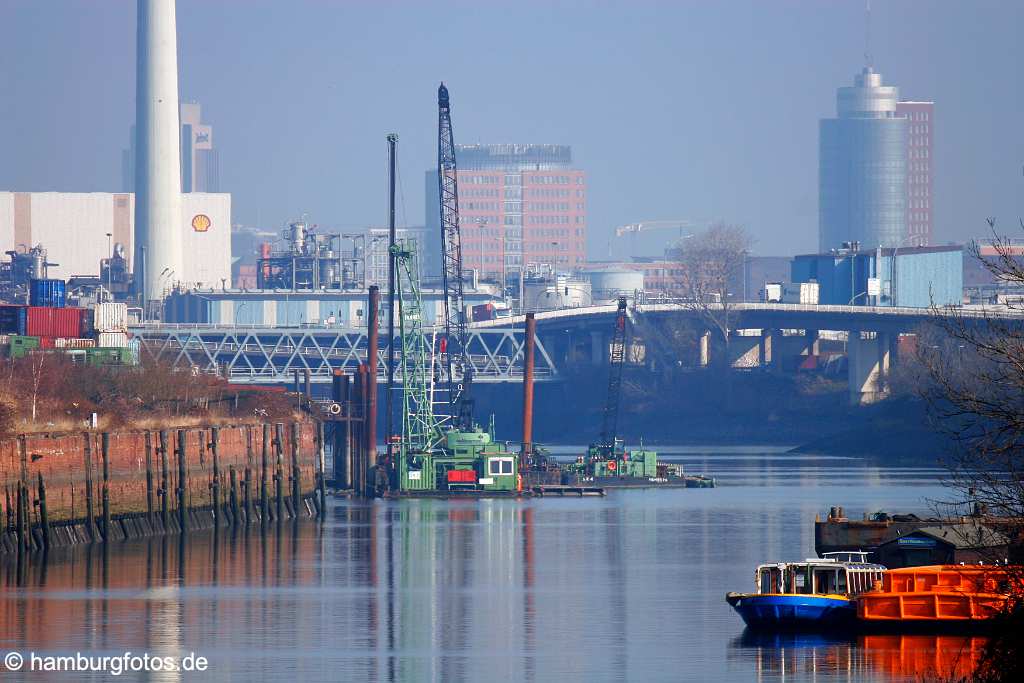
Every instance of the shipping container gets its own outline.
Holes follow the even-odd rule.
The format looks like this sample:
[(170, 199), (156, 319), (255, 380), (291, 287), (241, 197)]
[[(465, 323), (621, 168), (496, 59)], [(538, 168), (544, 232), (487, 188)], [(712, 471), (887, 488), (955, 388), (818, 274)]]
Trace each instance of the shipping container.
[(125, 348), (129, 347), (129, 338), (126, 332), (98, 332), (96, 336), (96, 346), (104, 348)]
[(784, 303), (808, 305), (817, 305), (819, 302), (819, 283), (811, 281), (812, 282), (797, 282), (783, 285), (782, 302)]
[(126, 303), (117, 303), (109, 302), (97, 304), (93, 311), (93, 329), (97, 332), (126, 332), (128, 327), (128, 307)]
[(39, 338), (20, 335), (10, 335), (10, 358), (19, 358), (27, 355), (32, 351), (39, 348), (40, 344)]
[(133, 365), (131, 350), (130, 348), (98, 348), (85, 349), (89, 364), (96, 366), (118, 366)]
[(96, 340), (89, 338), (56, 338), (54, 341), (55, 348), (74, 349), (78, 349), (91, 348), (96, 346)]
[(64, 280), (54, 279), (31, 279), (29, 287), (30, 299), (30, 306), (62, 308), (66, 305), (66, 284)]
[(55, 338), (51, 337), (39, 337), (39, 347), (45, 349), (52, 349), (56, 348)]
[(766, 282), (765, 287), (763, 291), (764, 295), (764, 302), (769, 303), (778, 303), (782, 301), (782, 297), (783, 283), (779, 282)]
[(83, 338), (83, 311), (88, 312), (88, 309), (76, 308), (60, 308), (34, 307), (30, 306), (23, 310), (25, 314), (25, 333), (29, 336), (50, 337)]
[(0, 332), (8, 334), (23, 334), (24, 330), (19, 325), (19, 313), (26, 307), (18, 305), (0, 305)]

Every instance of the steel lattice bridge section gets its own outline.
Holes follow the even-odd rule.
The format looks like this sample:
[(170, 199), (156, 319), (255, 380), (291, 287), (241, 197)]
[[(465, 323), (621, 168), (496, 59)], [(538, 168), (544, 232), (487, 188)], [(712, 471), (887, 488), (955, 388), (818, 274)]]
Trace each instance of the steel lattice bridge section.
[[(367, 361), (367, 338), (365, 330), (315, 327), (284, 328), (162, 324), (133, 327), (130, 332), (140, 341), (140, 351), (179, 368), (225, 376), (232, 382), (266, 384), (293, 381), (296, 372), (303, 374), (308, 370), (314, 382), (329, 382), (337, 368), (350, 375), (357, 372), (359, 364)], [(468, 346), (474, 381), (487, 383), (522, 382), (524, 329), (511, 327), (470, 330)], [(536, 341), (535, 381), (557, 380), (558, 370), (538, 337)], [(378, 363), (378, 382), (386, 380), (387, 336), (381, 335)], [(444, 381), (444, 370), (439, 361), (436, 365), (435, 381)], [(396, 370), (396, 381), (401, 382), (400, 365)], [(402, 348), (398, 339), (396, 349)]]

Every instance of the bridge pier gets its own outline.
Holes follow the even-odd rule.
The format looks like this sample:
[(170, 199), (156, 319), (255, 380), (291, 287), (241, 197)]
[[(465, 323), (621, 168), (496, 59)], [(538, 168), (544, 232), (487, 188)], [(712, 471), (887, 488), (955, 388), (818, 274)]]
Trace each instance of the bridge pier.
[(761, 337), (747, 334), (738, 334), (734, 331), (730, 333), (729, 360), (731, 367), (738, 368), (749, 368), (758, 367), (761, 363)]
[(860, 331), (850, 331), (847, 343), (849, 395), (851, 404), (856, 405), (868, 404), (881, 399), (888, 393), (888, 376), (891, 368), (893, 335), (885, 332), (875, 332), (873, 337), (863, 338)]
[(609, 353), (607, 345), (604, 340), (604, 334), (599, 331), (590, 331), (591, 343), (591, 364), (596, 367), (601, 367), (608, 364), (609, 358)]

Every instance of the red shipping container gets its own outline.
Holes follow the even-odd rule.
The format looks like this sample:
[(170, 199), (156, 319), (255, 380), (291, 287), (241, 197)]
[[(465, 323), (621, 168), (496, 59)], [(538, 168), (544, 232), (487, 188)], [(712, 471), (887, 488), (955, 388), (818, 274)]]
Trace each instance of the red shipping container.
[(464, 470), (455, 469), (447, 471), (447, 481), (450, 483), (476, 483), (476, 474), (475, 470)]
[(27, 307), (25, 335), (41, 337), (54, 337), (79, 338), (83, 337), (82, 328), (83, 312), (88, 309), (74, 308)]
[(54, 338), (50, 337), (39, 337), (39, 347), (46, 349), (55, 348), (55, 342)]

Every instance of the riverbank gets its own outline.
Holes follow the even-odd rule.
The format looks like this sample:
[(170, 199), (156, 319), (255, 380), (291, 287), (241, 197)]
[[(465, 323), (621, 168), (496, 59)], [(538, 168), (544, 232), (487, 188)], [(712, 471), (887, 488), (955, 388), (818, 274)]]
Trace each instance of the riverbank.
[(114, 541), (221, 526), (237, 526), (320, 512), (323, 487), (323, 434), (314, 420), (288, 423), (260, 423), (174, 429), (68, 433), (26, 434), (0, 440), (0, 483), (4, 487), (3, 509), (4, 529), (0, 536), (0, 552), (28, 552), (97, 541)]

